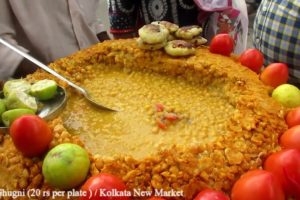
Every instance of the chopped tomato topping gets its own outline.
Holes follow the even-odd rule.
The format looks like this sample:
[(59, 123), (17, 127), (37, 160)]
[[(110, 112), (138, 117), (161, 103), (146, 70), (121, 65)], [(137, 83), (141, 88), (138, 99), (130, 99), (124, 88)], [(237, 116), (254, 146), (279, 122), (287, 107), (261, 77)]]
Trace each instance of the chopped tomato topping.
[(162, 129), (166, 129), (167, 127), (167, 125), (162, 121), (164, 120), (158, 119), (157, 118), (157, 123), (158, 127)]
[(154, 113), (153, 114), (154, 119), (156, 120), (156, 124), (159, 128), (164, 130), (168, 128), (170, 125), (174, 124), (181, 119), (181, 116), (176, 113), (174, 108), (169, 109), (165, 107), (166, 106), (160, 103), (155, 104), (155, 108), (154, 106), (156, 112)]
[(164, 111), (164, 105), (159, 103), (157, 104), (156, 105), (156, 110), (157, 112), (161, 112)]
[(173, 113), (166, 113), (164, 117), (166, 120), (171, 121), (175, 121), (179, 118), (177, 114)]

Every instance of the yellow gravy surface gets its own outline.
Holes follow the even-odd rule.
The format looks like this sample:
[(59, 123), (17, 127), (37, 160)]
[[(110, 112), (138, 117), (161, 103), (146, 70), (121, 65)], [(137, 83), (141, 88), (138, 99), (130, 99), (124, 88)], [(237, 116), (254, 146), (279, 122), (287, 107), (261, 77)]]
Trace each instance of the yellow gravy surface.
[[(99, 111), (92, 107), (81, 97), (76, 95), (72, 95), (63, 114), (64, 123), (70, 132), (80, 135), (86, 146), (93, 153), (103, 156), (112, 157), (118, 155), (130, 155), (137, 159), (141, 159), (156, 153), (160, 150), (169, 149), (175, 144), (181, 146), (185, 146), (198, 145), (202, 143), (210, 143), (218, 136), (226, 133), (226, 123), (228, 119), (233, 113), (235, 109), (226, 100), (221, 90), (217, 88), (200, 86), (200, 84), (192, 83), (187, 81), (181, 77), (174, 77), (152, 72), (131, 71), (117, 68), (113, 69), (100, 65), (96, 67), (94, 78), (84, 81), (83, 86), (87, 88), (95, 99), (105, 105), (111, 105), (120, 109), (120, 112), (113, 112)], [(178, 118), (167, 122), (167, 127), (162, 127), (159, 120), (163, 118), (166, 113), (169, 114), (175, 114)], [(163, 112), (161, 109), (158, 105), (163, 106)]]

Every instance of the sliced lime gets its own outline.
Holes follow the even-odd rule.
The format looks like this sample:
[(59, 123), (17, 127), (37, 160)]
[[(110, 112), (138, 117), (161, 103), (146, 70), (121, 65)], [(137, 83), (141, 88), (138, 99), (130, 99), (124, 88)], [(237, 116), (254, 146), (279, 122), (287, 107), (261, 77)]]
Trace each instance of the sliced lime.
[(3, 114), (6, 110), (5, 101), (4, 99), (0, 99), (0, 120), (1, 122), (1, 118), (2, 112)]
[(9, 127), (13, 122), (13, 121), (19, 117), (20, 117), (27, 114), (34, 114), (34, 111), (33, 111), (29, 109), (25, 109), (21, 108), (19, 109), (14, 109), (6, 111), (2, 114), (2, 120), (5, 126)]
[(3, 92), (5, 97), (8, 97), (11, 92), (17, 91), (21, 91), (27, 93), (29, 93), (31, 86), (31, 84), (25, 80), (23, 79), (16, 79), (14, 80), (10, 80), (6, 82), (5, 83), (3, 87)]
[(12, 109), (23, 108), (33, 110), (31, 111), (36, 112), (38, 107), (37, 103), (35, 98), (25, 93), (25, 92), (16, 91), (10, 93), (6, 100), (6, 107), (8, 110)]
[(55, 81), (46, 79), (45, 80), (41, 80), (35, 83), (31, 86), (31, 89), (30, 94), (40, 100), (47, 100), (51, 99), (56, 95), (57, 91), (57, 84)]

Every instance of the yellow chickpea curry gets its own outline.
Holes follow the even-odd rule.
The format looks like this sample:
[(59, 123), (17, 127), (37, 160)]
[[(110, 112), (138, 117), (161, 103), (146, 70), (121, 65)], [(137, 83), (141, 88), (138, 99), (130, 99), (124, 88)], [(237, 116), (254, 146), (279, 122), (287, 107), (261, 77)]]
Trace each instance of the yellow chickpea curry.
[(202, 143), (209, 143), (216, 139), (218, 135), (226, 134), (226, 123), (228, 119), (233, 113), (235, 109), (225, 98), (223, 92), (215, 87), (202, 86), (198, 83), (189, 82), (181, 77), (175, 77), (148, 71), (131, 71), (126, 69), (107, 67), (97, 64), (93, 79), (86, 79), (83, 84), (90, 92), (94, 98), (105, 105), (109, 105), (119, 108), (120, 112), (113, 112), (99, 111), (92, 107), (80, 96), (74, 95), (70, 98), (67, 107), (62, 115), (64, 120), (65, 125), (69, 131), (75, 134), (79, 134), (88, 149), (94, 154), (99, 154), (102, 156), (112, 157), (118, 155), (129, 155), (136, 159), (141, 159), (154, 154), (158, 151), (171, 148), (175, 144), (181, 146), (185, 146), (198, 145)]

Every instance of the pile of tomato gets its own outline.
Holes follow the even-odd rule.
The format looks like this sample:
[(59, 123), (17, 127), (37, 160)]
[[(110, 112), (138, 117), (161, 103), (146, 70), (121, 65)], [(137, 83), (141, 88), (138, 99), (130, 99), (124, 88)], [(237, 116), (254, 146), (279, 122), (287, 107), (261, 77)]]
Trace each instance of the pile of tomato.
[[(259, 50), (252, 48), (253, 49), (248, 49), (243, 52), (239, 57), (238, 61), (243, 65), (247, 67), (258, 74), (261, 81), (265, 84), (275, 88), (276, 87), (287, 82), (288, 80), (288, 68), (286, 64), (282, 63), (272, 63), (262, 70), (262, 68), (264, 61), (264, 56)], [(220, 54), (226, 56), (230, 56), (233, 51), (234, 47), (234, 42), (232, 38), (229, 34), (217, 34), (212, 40), (209, 47), (210, 52), (217, 54)]]

